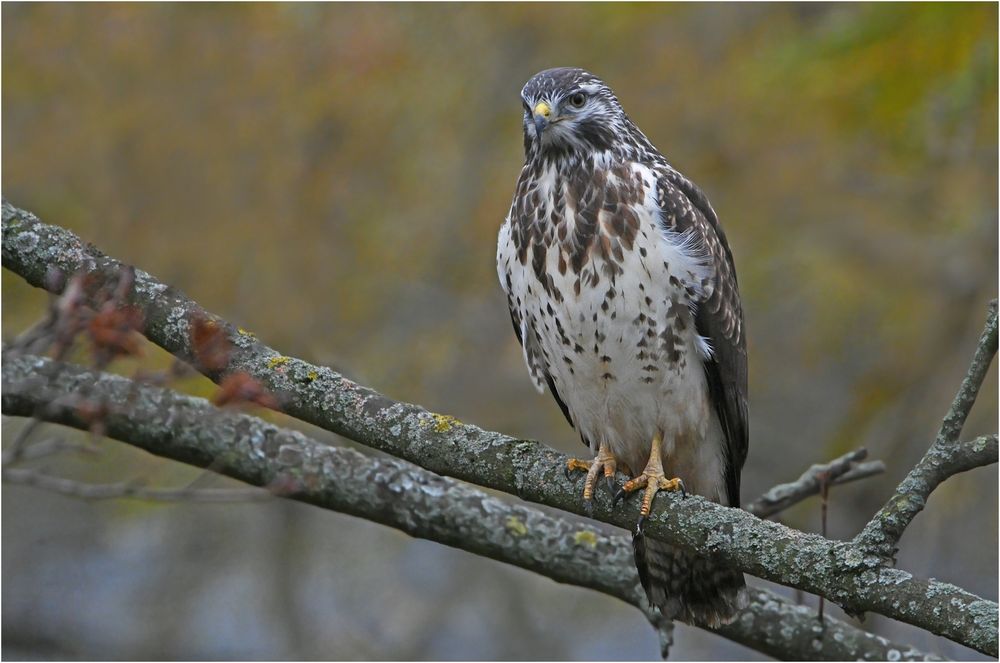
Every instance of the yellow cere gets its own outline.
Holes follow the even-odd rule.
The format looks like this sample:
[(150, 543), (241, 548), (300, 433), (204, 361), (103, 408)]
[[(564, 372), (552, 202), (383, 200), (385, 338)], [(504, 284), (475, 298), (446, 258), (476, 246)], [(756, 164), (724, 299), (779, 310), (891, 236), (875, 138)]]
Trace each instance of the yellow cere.
[(543, 102), (539, 102), (534, 109), (534, 113), (537, 117), (539, 115), (543, 117), (548, 118), (551, 112), (551, 108), (547, 103)]

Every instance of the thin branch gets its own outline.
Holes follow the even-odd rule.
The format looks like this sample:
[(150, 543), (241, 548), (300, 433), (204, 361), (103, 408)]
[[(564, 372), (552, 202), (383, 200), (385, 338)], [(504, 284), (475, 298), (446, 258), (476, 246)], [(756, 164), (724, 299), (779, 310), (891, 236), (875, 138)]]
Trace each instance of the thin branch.
[(159, 502), (201, 502), (210, 503), (259, 501), (273, 498), (274, 494), (266, 490), (256, 489), (194, 489), (182, 488), (176, 489), (148, 488), (140, 481), (129, 481), (100, 484), (92, 484), (46, 474), (33, 469), (17, 468), (3, 468), (2, 473), (3, 481), (13, 484), (26, 485), (67, 496), (85, 500), (133, 499), (137, 500)]
[(860, 463), (838, 478), (834, 483), (840, 485), (852, 482), (884, 473), (886, 470), (886, 465), (882, 460)]
[(795, 481), (774, 486), (745, 508), (762, 519), (785, 510), (810, 496), (820, 493), (823, 480), (831, 484), (840, 484), (878, 474), (884, 471), (885, 467), (881, 461), (874, 461), (867, 463), (860, 463), (867, 455), (867, 449), (859, 448), (824, 464), (814, 464)]
[(3, 452), (0, 461), (4, 467), (18, 461), (24, 453), (29, 439), (36, 429), (41, 425), (42, 421), (36, 417), (32, 417), (18, 432), (7, 448)]
[(979, 390), (998, 347), (997, 300), (989, 303), (987, 319), (968, 371), (943, 422), (936, 441), (945, 444), (955, 443), (959, 438), (966, 419), (977, 398)]
[[(43, 439), (25, 446), (17, 458), (18, 461), (29, 461), (69, 451), (96, 455), (100, 453), (100, 449), (92, 443), (85, 443), (68, 440), (60, 437), (52, 437)], [(5, 461), (4, 467), (14, 463)]]
[(997, 436), (993, 435), (963, 444), (956, 442), (992, 360), (997, 351), (998, 340), (997, 321), (997, 301), (990, 302), (986, 323), (967, 373), (933, 443), (924, 456), (899, 485), (893, 495), (875, 515), (854, 541), (863, 548), (886, 559), (894, 559), (899, 541), (909, 524), (924, 507), (931, 493), (944, 481), (955, 474), (984, 464), (997, 462)]
[[(430, 470), (577, 514), (585, 513), (579, 497), (582, 478), (566, 481), (561, 474), (567, 457), (537, 442), (518, 439), (462, 423), (449, 416), (432, 413), (416, 405), (399, 402), (353, 382), (330, 369), (281, 354), (204, 309), (181, 292), (137, 269), (134, 288), (127, 299), (144, 314), (146, 338), (195, 366), (213, 380), (220, 381), (228, 374), (243, 372), (261, 382), (271, 392), (278, 395), (285, 413)], [(997, 656), (997, 605), (948, 583), (915, 578), (904, 571), (888, 567), (884, 560), (853, 543), (831, 541), (698, 498), (667, 494), (645, 527), (646, 535), (685, 549), (716, 557), (754, 575), (824, 596), (853, 613), (872, 611), (901, 620), (991, 655)], [(45, 272), (54, 264), (68, 274), (83, 270), (98, 284), (115, 283), (124, 266), (64, 229), (41, 223), (35, 216), (3, 202), (2, 264), (38, 287), (46, 287)], [(197, 364), (191, 334), (192, 320), (212, 320), (234, 345), (227, 367), (213, 370)], [(638, 517), (638, 504), (612, 509), (611, 499), (602, 493), (595, 501), (593, 518), (631, 530)]]
[[(219, 473), (259, 486), (284, 486), (283, 496), (384, 524), (408, 533), (534, 571), (559, 582), (594, 589), (639, 607), (656, 624), (657, 613), (649, 608), (635, 572), (629, 536), (599, 530), (586, 520), (548, 513), (528, 505), (509, 503), (470, 485), (431, 473), (399, 459), (369, 457), (347, 447), (332, 447), (247, 414), (214, 408), (207, 401), (150, 385), (138, 385), (120, 376), (89, 371), (72, 365), (60, 365), (60, 375), (47, 392), (36, 389), (32, 376), (49, 361), (25, 356), (3, 362), (3, 413), (16, 416), (33, 411), (44, 400), (63, 404), (45, 409), (49, 421), (84, 429), (87, 424), (63, 396), (87, 383), (110, 402), (123, 403), (105, 415), (108, 435), (163, 457), (204, 467), (213, 465)], [(866, 632), (831, 617), (820, 623), (815, 613), (762, 589), (750, 589), (750, 604), (733, 623), (717, 630), (723, 636), (763, 652), (786, 659), (873, 660), (933, 660), (931, 656)], [(131, 401), (121, 397), (133, 393)]]

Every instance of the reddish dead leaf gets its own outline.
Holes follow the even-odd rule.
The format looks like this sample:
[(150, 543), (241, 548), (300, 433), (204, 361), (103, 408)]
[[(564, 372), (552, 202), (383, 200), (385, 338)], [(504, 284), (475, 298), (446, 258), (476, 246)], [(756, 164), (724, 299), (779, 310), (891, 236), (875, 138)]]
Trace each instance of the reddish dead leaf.
[[(61, 295), (53, 300), (50, 306), (50, 315), (53, 322), (54, 337), (53, 342), (54, 356), (59, 359), (63, 358), (73, 344), (75, 337), (87, 326), (87, 319), (90, 313), (85, 307), (86, 289), (92, 279), (88, 274), (76, 273), (68, 280)], [(61, 273), (50, 271), (47, 277), (54, 281), (61, 277)]]
[(140, 337), (137, 330), (141, 329), (143, 322), (143, 315), (138, 309), (131, 307), (105, 307), (91, 319), (88, 325), (88, 332), (96, 352), (107, 360), (121, 355), (132, 356), (140, 354)]
[(266, 486), (266, 489), (276, 496), (290, 496), (302, 491), (302, 483), (292, 476), (287, 474), (281, 474)]
[(197, 362), (205, 369), (209, 371), (220, 371), (228, 365), (232, 349), (232, 345), (222, 327), (214, 321), (204, 317), (195, 317), (191, 325), (191, 343)]
[[(55, 305), (56, 305), (57, 312), (60, 317), (71, 317), (86, 303), (86, 293), (92, 286), (94, 279), (93, 275), (82, 273), (75, 273), (70, 277), (62, 293), (58, 298)], [(52, 275), (53, 279), (57, 277)]]
[(229, 375), (223, 380), (212, 400), (213, 404), (220, 406), (244, 403), (254, 403), (269, 408), (276, 408), (278, 404), (274, 396), (258, 381), (245, 372), (238, 372)]
[(96, 436), (103, 436), (106, 429), (105, 420), (109, 412), (107, 403), (102, 401), (86, 400), (81, 400), (76, 407), (77, 416), (88, 425), (89, 431)]

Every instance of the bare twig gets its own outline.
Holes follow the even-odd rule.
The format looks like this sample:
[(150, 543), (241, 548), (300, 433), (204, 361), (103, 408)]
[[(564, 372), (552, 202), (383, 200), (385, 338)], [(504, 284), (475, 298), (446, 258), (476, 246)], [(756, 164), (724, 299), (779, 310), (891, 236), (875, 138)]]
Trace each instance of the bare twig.
[(898, 543), (909, 524), (924, 507), (930, 495), (940, 483), (955, 474), (984, 464), (997, 462), (997, 435), (980, 438), (964, 444), (958, 443), (962, 428), (997, 349), (997, 301), (990, 302), (986, 323), (967, 373), (934, 441), (924, 456), (899, 485), (891, 498), (875, 515), (854, 541), (866, 549), (888, 559), (894, 559)]
[(822, 482), (820, 477), (826, 477), (827, 484), (841, 484), (875, 475), (884, 471), (885, 467), (881, 461), (861, 462), (867, 455), (867, 449), (859, 448), (824, 464), (814, 464), (795, 481), (774, 486), (745, 508), (746, 510), (761, 518), (766, 518), (782, 511), (807, 498), (820, 492)]
[[(821, 501), (821, 534), (825, 539), (827, 536), (828, 511), (829, 501), (829, 489), (831, 481), (829, 473), (824, 472), (819, 474), (817, 478), (819, 482), (819, 490)], [(825, 599), (820, 595), (818, 609), (818, 619), (822, 624), (824, 617)]]
[(100, 484), (92, 484), (46, 474), (33, 469), (17, 468), (3, 468), (2, 477), (5, 482), (13, 484), (27, 485), (63, 495), (86, 500), (131, 499), (159, 502), (206, 502), (210, 503), (256, 501), (274, 498), (274, 494), (265, 490), (254, 488), (228, 489), (194, 489), (184, 488), (176, 489), (148, 488), (140, 480)]
[[(60, 453), (70, 451), (95, 455), (100, 453), (100, 448), (91, 443), (73, 441), (60, 437), (49, 437), (26, 445), (18, 457), (17, 461), (30, 461)], [(5, 467), (12, 463), (4, 462)]]
[(833, 483), (836, 485), (841, 485), (884, 473), (886, 469), (885, 463), (880, 460), (860, 463), (836, 479)]
[[(191, 340), (191, 320), (209, 318), (222, 328), (234, 347), (228, 366), (221, 370), (199, 369), (215, 381), (240, 371), (260, 381), (270, 392), (281, 395), (284, 412), (374, 448), (418, 464), (430, 470), (578, 514), (585, 512), (578, 498), (580, 478), (568, 481), (561, 476), (566, 457), (538, 443), (484, 430), (406, 403), (398, 402), (347, 379), (328, 368), (283, 355), (210, 313), (183, 294), (138, 269), (129, 303), (144, 312), (147, 338), (179, 357), (197, 363)], [(828, 541), (692, 495), (685, 499), (668, 494), (646, 524), (646, 535), (704, 555), (710, 555), (750, 573), (827, 597), (853, 613), (872, 611), (918, 626), (996, 657), (997, 651), (997, 605), (957, 587), (933, 579), (925, 580), (887, 566), (883, 560), (852, 543)], [(123, 265), (90, 246), (66, 230), (39, 222), (35, 216), (3, 203), (3, 264), (36, 286), (45, 287), (44, 273), (54, 263), (69, 274), (82, 269), (98, 283), (116, 282)], [(628, 529), (638, 519), (638, 504), (612, 510), (611, 499), (602, 494), (595, 502), (594, 518)]]
[(41, 424), (41, 420), (37, 418), (31, 418), (19, 431), (8, 447), (3, 452), (0, 462), (5, 466), (15, 463), (20, 459), (30, 437)]
[[(108, 411), (107, 434), (155, 454), (204, 467), (214, 463), (218, 472), (259, 486), (285, 485), (284, 496), (391, 526), (409, 534), (510, 563), (562, 582), (600, 591), (639, 607), (657, 628), (663, 644), (669, 644), (670, 630), (647, 604), (635, 571), (629, 536), (597, 530), (588, 520), (554, 514), (525, 504), (511, 504), (473, 486), (434, 474), (395, 458), (372, 458), (347, 447), (332, 447), (247, 414), (214, 408), (207, 401), (149, 385), (136, 385), (126, 378), (63, 364), (51, 393), (43, 394), (32, 388), (31, 374), (39, 369), (39, 359), (21, 356), (3, 364), (3, 412), (12, 416), (32, 411), (41, 400), (72, 392), (85, 381), (111, 401), (126, 404)], [(931, 656), (828, 617), (820, 629), (814, 611), (794, 605), (770, 591), (751, 588), (749, 605), (733, 623), (716, 630), (723, 636), (775, 657), (808, 660), (932, 660)], [(48, 420), (80, 428), (87, 427), (74, 408), (57, 398), (64, 405), (45, 409)], [(121, 398), (133, 393), (131, 402)]]
[(997, 300), (989, 303), (987, 319), (970, 366), (950, 408), (943, 421), (937, 440), (944, 444), (954, 443), (958, 440), (967, 417), (976, 400), (979, 390), (998, 347)]

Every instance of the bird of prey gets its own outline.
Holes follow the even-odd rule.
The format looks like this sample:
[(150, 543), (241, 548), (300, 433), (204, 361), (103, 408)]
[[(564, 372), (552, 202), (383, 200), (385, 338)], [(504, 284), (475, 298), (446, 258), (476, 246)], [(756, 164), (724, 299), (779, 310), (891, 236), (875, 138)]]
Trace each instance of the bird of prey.
[(546, 386), (594, 456), (593, 460), (569, 460), (568, 469), (587, 471), (583, 498), (589, 506), (600, 474), (611, 489), (616, 468), (632, 475), (618, 495), (644, 488), (640, 519), (633, 536), (636, 565), (649, 600), (668, 618), (714, 625), (727, 622), (746, 601), (743, 573), (721, 562), (643, 536), (642, 525), (657, 491), (682, 489), (727, 506), (740, 507), (740, 474), (748, 450), (746, 345), (742, 309), (732, 254), (716, 214), (702, 190), (671, 166), (623, 110), (613, 91), (596, 76), (577, 68), (555, 68), (536, 74), (522, 89), (525, 160), (507, 218), (499, 231), (497, 260), (499, 277), (531, 377), (540, 393)]

